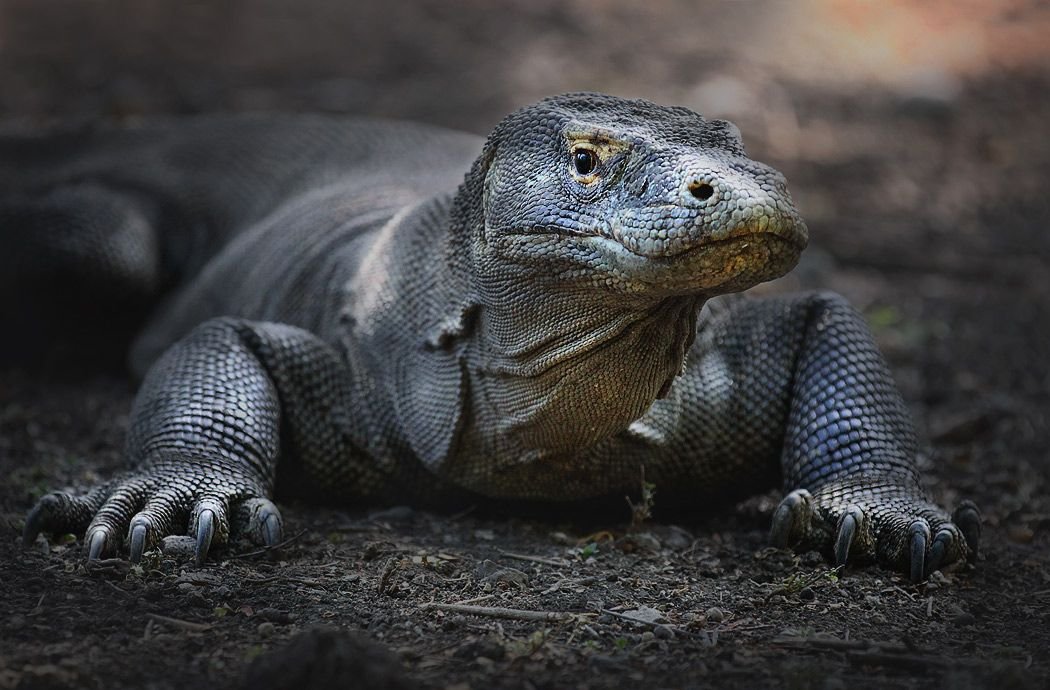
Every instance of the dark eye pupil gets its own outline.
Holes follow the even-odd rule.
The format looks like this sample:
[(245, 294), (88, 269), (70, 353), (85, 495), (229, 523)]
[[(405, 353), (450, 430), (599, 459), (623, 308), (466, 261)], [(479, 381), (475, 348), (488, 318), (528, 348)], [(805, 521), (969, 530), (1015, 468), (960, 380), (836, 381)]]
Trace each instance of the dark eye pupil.
[(574, 152), (573, 160), (575, 168), (578, 174), (583, 175), (587, 175), (593, 172), (597, 166), (597, 159), (593, 152), (583, 149)]

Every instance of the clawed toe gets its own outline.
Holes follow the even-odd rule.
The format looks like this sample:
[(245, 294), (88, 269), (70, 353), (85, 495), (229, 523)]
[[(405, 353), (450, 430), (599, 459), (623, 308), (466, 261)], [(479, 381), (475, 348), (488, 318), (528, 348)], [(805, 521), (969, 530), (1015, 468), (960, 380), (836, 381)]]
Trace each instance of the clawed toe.
[(917, 519), (908, 527), (909, 543), (910, 578), (913, 583), (922, 582), (925, 578), (926, 549), (930, 539), (930, 527), (925, 519)]
[(266, 546), (274, 546), (281, 541), (282, 530), (279, 515), (273, 514), (268, 514), (263, 521), (263, 537)]
[(195, 555), (195, 561), (198, 566), (203, 565), (210, 549), (215, 532), (215, 514), (213, 510), (209, 509), (204, 509), (199, 512), (197, 520)]
[(812, 497), (806, 489), (799, 489), (789, 493), (778, 506), (773, 516), (770, 537), (772, 543), (778, 547), (785, 548), (801, 543), (804, 539), (813, 516)]
[(855, 505), (851, 505), (843, 514), (839, 522), (834, 548), (835, 565), (842, 566), (847, 563), (851, 547), (864, 531), (865, 523), (865, 516), (863, 510)]
[(955, 537), (951, 530), (943, 529), (937, 533), (930, 547), (926, 567), (925, 575), (927, 576), (934, 571), (939, 570), (944, 563), (946, 555), (952, 544)]
[(79, 533), (85, 530), (105, 496), (105, 487), (99, 487), (84, 496), (74, 496), (61, 492), (52, 492), (42, 497), (32, 509), (26, 519), (22, 537), (24, 546), (29, 547), (41, 533), (50, 534)]
[(280, 512), (276, 505), (267, 498), (255, 497), (243, 501), (237, 508), (236, 523), (246, 536), (254, 542), (265, 546), (274, 546), (281, 542), (283, 531), (283, 524)]
[(23, 544), (26, 548), (32, 544), (40, 533), (44, 531), (46, 525), (49, 521), (50, 516), (55, 513), (61, 495), (49, 494), (42, 498), (33, 508), (27, 517), (23, 530)]
[(87, 539), (88, 554), (87, 559), (90, 562), (99, 560), (102, 556), (107, 545), (107, 538), (106, 531), (102, 528), (97, 528), (91, 532)]
[(129, 559), (132, 563), (136, 563), (140, 562), (144, 551), (146, 547), (148, 524), (144, 521), (137, 522), (133, 521), (130, 529), (129, 538)]

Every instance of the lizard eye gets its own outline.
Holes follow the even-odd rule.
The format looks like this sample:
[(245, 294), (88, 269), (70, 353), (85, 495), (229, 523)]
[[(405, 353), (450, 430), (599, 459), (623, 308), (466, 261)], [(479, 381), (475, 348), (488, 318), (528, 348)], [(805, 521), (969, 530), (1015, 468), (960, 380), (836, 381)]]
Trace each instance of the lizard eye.
[(589, 148), (577, 147), (572, 152), (572, 160), (574, 169), (577, 174), (582, 177), (586, 177), (592, 175), (598, 166), (598, 158), (595, 152)]

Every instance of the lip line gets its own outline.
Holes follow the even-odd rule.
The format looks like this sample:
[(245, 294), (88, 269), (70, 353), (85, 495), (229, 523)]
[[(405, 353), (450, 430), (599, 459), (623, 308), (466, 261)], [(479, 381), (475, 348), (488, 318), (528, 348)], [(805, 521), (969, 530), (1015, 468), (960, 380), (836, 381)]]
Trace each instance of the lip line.
[(798, 241), (779, 233), (767, 230), (749, 230), (745, 231), (734, 231), (726, 236), (715, 239), (709, 239), (693, 246), (689, 246), (679, 251), (673, 253), (653, 254), (647, 254), (634, 251), (622, 243), (613, 238), (605, 238), (617, 244), (630, 253), (645, 259), (656, 260), (676, 260), (701, 251), (734, 243), (738, 243), (751, 239), (758, 240), (765, 237), (772, 237), (802, 249), (804, 245)]
[(610, 234), (601, 232), (601, 228), (595, 228), (596, 232), (583, 233), (566, 228), (554, 226), (535, 226), (528, 230), (516, 230), (509, 234), (525, 236), (550, 235), (567, 237), (592, 238), (612, 242), (635, 256), (647, 259), (676, 259), (701, 250), (751, 238), (759, 239), (765, 236), (774, 237), (791, 244), (800, 250), (804, 249), (807, 243), (799, 238), (787, 236), (783, 233), (768, 230), (757, 230), (752, 226), (746, 225), (731, 231), (725, 236), (715, 239), (710, 239), (670, 254), (647, 254), (634, 251)]

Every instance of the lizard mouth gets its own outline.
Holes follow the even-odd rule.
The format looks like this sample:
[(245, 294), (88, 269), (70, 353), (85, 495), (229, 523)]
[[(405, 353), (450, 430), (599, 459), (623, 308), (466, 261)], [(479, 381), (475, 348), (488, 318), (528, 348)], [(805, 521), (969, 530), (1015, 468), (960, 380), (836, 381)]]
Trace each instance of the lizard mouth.
[[(645, 259), (677, 259), (728, 245), (740, 245), (745, 249), (749, 241), (761, 242), (776, 238), (797, 246), (799, 252), (806, 247), (808, 234), (805, 224), (796, 216), (777, 215), (772, 217), (766, 216), (733, 226), (727, 231), (706, 228), (697, 222), (681, 223), (655, 232), (648, 227), (631, 226), (623, 221), (631, 219), (615, 216), (606, 228), (602, 228), (597, 234), (612, 240), (629, 252)], [(672, 210), (680, 207), (668, 207)]]
[(725, 231), (698, 222), (694, 211), (689, 215), (680, 212), (686, 209), (676, 206), (651, 210), (681, 214), (678, 223), (667, 223), (655, 232), (650, 224), (630, 223), (631, 218), (614, 217), (608, 221), (586, 226), (536, 226), (502, 231), (504, 237), (527, 241), (555, 237), (578, 246), (579, 251), (567, 253), (611, 283), (634, 294), (673, 295), (702, 293), (712, 295), (742, 290), (785, 274), (796, 265), (808, 239), (807, 227), (796, 214), (781, 214), (739, 222)]
[(589, 243), (602, 254), (604, 265), (633, 285), (632, 292), (651, 292), (661, 294), (682, 294), (705, 293), (711, 295), (740, 291), (781, 276), (793, 269), (806, 245), (806, 227), (800, 223), (799, 229), (741, 226), (721, 236), (666, 247), (647, 247), (648, 251), (636, 250), (617, 238), (605, 236), (591, 236)]

